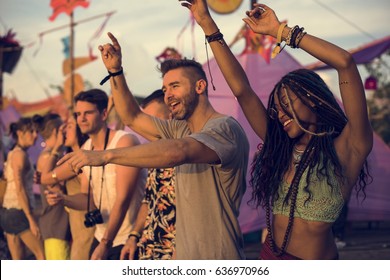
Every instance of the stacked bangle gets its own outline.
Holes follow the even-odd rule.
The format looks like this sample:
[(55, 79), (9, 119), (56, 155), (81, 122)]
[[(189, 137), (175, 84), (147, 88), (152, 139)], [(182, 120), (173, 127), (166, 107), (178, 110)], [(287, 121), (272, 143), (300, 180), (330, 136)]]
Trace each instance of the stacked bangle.
[(302, 39), (306, 34), (307, 33), (302, 31), (304, 31), (304, 28), (297, 25), (296, 25), (292, 28), (291, 28), (286, 39), (286, 44), (292, 48), (299, 48), (299, 44)]
[(299, 48), (300, 41), (301, 41), (303, 37), (308, 33), (302, 31), (305, 29), (303, 27), (300, 29), (300, 33), (298, 34), (297, 35), (294, 41), (294, 46), (295, 48)]
[(291, 46), (291, 40), (292, 42), (293, 34), (297, 31), (295, 30), (299, 30), (299, 26), (297, 25), (295, 25), (295, 26), (291, 28), (286, 38), (286, 44), (289, 46)]

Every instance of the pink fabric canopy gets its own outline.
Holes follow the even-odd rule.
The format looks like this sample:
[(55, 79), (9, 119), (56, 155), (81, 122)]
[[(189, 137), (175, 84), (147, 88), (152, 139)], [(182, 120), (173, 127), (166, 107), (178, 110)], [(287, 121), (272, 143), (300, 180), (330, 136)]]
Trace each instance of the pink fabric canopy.
[[(357, 64), (366, 64), (370, 62), (374, 59), (380, 56), (385, 52), (390, 49), (390, 36), (388, 36), (383, 38), (369, 43), (359, 47), (355, 49), (349, 50)], [(330, 67), (322, 62), (320, 61), (306, 66), (306, 68), (313, 70), (319, 70), (330, 69)]]
[(369, 170), (370, 173), (373, 178), (373, 182), (366, 187), (366, 192), (367, 196), (363, 201), (363, 196), (361, 193), (357, 199), (356, 192), (352, 193), (349, 205), (348, 220), (353, 221), (386, 221), (390, 220), (390, 182), (389, 184), (390, 176), (390, 149), (378, 135), (374, 133), (374, 144), (373, 149), (368, 158)]

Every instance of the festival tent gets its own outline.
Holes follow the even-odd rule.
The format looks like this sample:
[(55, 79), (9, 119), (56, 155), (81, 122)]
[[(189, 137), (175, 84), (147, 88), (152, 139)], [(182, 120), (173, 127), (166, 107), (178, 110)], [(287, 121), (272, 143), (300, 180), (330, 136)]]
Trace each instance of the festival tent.
[[(390, 36), (389, 36), (376, 40), (351, 50), (349, 50), (357, 64), (366, 64), (370, 62), (374, 59), (381, 56), (384, 53), (390, 49)], [(322, 62), (319, 61), (312, 64), (306, 66), (306, 68), (316, 71), (317, 70), (321, 70), (330, 69), (330, 67)]]
[[(208, 65), (207, 61), (203, 66), (210, 82), (212, 79), (216, 88), (215, 92), (210, 86), (209, 93), (209, 97), (212, 104), (217, 111), (232, 116), (237, 119), (244, 129), (247, 135), (250, 145), (250, 154), (247, 178), (247, 189), (240, 210), (239, 220), (243, 233), (249, 233), (261, 229), (265, 227), (265, 212), (262, 208), (256, 209), (247, 203), (251, 197), (251, 188), (249, 183), (250, 175), (250, 165), (258, 145), (261, 141), (251, 128), (244, 115), (237, 101), (229, 88), (220, 71), (215, 59), (211, 59)], [(386, 181), (390, 178), (390, 150), (377, 134), (374, 137), (374, 146), (368, 160), (370, 165), (371, 174), (373, 178), (373, 183), (367, 186), (366, 191), (367, 196), (363, 202), (361, 194), (358, 199), (355, 192), (352, 193), (349, 204), (348, 221), (377, 221), (390, 220), (390, 190)], [(293, 70), (304, 67), (297, 62), (288, 52), (283, 51), (275, 58), (268, 62), (256, 52), (246, 52), (236, 56), (242, 66), (247, 74), (252, 87), (264, 104), (267, 104), (269, 94), (275, 85), (283, 75)]]
[(349, 204), (348, 221), (390, 221), (390, 190), (389, 186), (390, 172), (390, 149), (382, 139), (374, 132), (374, 142), (373, 149), (368, 158), (368, 162), (370, 174), (372, 177), (372, 183), (366, 187), (366, 198), (361, 192), (357, 198), (355, 192), (352, 193)]

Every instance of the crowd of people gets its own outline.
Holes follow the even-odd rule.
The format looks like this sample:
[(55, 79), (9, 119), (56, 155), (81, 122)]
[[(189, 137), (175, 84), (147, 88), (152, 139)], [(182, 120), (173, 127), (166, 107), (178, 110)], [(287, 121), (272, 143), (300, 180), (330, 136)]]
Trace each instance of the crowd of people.
[[(97, 88), (76, 94), (74, 101), (74, 114), (65, 123), (55, 114), (21, 119), (9, 127), (16, 144), (8, 154), (5, 169), (7, 185), (0, 221), (13, 259), (23, 259), (22, 246), (26, 245), (37, 259), (138, 259), (142, 260), (197, 259), (245, 260), (243, 237), (238, 220), (240, 206), (247, 187), (252, 189), (251, 204), (265, 210), (267, 223), (266, 235), (259, 254), (259, 259), (339, 259), (332, 227), (342, 214), (354, 187), (364, 193), (369, 177), (366, 159), (372, 148), (373, 136), (368, 117), (364, 90), (358, 70), (350, 54), (339, 47), (305, 32), (303, 27), (289, 26), (279, 21), (274, 11), (266, 5), (256, 3), (243, 20), (253, 32), (275, 37), (277, 41), (273, 56), (283, 51), (281, 44), (301, 49), (337, 70), (344, 111), (340, 107), (334, 96), (319, 75), (310, 70), (300, 69), (283, 75), (270, 94), (268, 104), (263, 104), (251, 87), (245, 72), (227, 45), (220, 30), (210, 14), (206, 0), (192, 0), (179, 2), (191, 11), (193, 18), (202, 29), (223, 75), (261, 143), (253, 161), (249, 162), (249, 144), (243, 128), (233, 117), (216, 112), (209, 100), (209, 83), (201, 64), (192, 59), (168, 59), (161, 63), (162, 86), (138, 104), (128, 86), (122, 67), (122, 49), (114, 34), (108, 33), (110, 43), (99, 46), (103, 63), (107, 70), (115, 108), (123, 124), (148, 141), (142, 145), (135, 134), (107, 128), (108, 95)], [(37, 161), (35, 180), (40, 186), (43, 210), (38, 218), (33, 215), (34, 198), (32, 194), (33, 166), (25, 150), (34, 144), (38, 133), (44, 138), (45, 146)], [(245, 186), (248, 165), (251, 169), (250, 186)]]

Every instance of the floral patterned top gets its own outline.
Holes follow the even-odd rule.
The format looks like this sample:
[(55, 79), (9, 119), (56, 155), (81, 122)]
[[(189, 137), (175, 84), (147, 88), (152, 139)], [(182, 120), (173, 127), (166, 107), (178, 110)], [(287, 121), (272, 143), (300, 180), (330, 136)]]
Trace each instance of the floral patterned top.
[(175, 181), (174, 168), (167, 168), (165, 169), (149, 169), (148, 174), (145, 197), (142, 203), (147, 203), (148, 207), (148, 215), (147, 215), (142, 235), (138, 244), (139, 254), (139, 260), (166, 260), (171, 259), (174, 251), (176, 230), (175, 226), (176, 220), (176, 210)]

